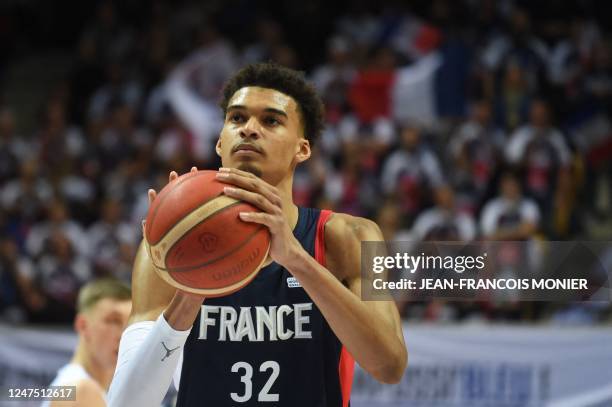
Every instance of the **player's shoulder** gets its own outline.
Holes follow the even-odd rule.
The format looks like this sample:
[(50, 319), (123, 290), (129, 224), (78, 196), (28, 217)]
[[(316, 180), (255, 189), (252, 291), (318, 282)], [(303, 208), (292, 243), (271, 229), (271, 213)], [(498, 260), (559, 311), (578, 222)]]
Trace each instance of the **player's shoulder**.
[(382, 233), (376, 223), (366, 218), (340, 213), (333, 213), (325, 226), (325, 246), (327, 268), (343, 282), (359, 275), (360, 269), (359, 265), (362, 241), (378, 241), (382, 240)]
[(93, 379), (89, 377), (83, 377), (77, 379), (64, 382), (60, 384), (67, 387), (74, 386), (76, 390), (75, 401), (66, 402), (62, 401), (55, 401), (50, 403), (50, 407), (62, 407), (67, 406), (78, 407), (82, 406), (93, 407), (104, 407), (106, 404), (101, 386)]
[(88, 406), (101, 406), (105, 405), (104, 395), (101, 387), (96, 381), (91, 378), (81, 378), (76, 384), (77, 398), (80, 400), (79, 405)]
[(326, 240), (332, 239), (347, 243), (352, 240), (360, 242), (364, 240), (382, 240), (382, 234), (378, 225), (372, 220), (365, 218), (342, 213), (338, 213), (334, 212), (330, 217), (325, 228), (325, 234)]
[(101, 394), (101, 387), (93, 378), (89, 377), (83, 377), (74, 382), (74, 384), (77, 388), (77, 391), (81, 392), (94, 394), (99, 395)]

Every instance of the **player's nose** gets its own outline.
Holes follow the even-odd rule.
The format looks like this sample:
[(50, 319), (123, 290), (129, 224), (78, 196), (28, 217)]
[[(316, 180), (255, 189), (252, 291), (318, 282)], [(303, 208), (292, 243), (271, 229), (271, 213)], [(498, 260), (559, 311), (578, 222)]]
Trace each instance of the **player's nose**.
[(240, 135), (242, 139), (249, 138), (254, 138), (256, 139), (260, 137), (260, 126), (256, 118), (254, 116), (249, 118), (244, 124), (244, 125), (240, 130)]

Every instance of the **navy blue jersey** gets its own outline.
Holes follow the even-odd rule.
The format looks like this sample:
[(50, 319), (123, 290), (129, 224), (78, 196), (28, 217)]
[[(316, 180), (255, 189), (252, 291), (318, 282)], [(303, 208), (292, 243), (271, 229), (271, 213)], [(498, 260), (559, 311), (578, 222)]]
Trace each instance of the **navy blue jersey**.
[[(354, 362), (330, 328), (324, 317), (296, 279), (282, 266), (272, 263), (261, 270), (254, 280), (244, 288), (228, 296), (205, 300), (185, 345), (177, 407), (272, 406), (303, 407), (348, 407)], [(331, 212), (308, 208), (299, 208), (298, 221), (293, 233), (303, 247), (321, 264), (325, 265), (324, 236), (324, 225)]]

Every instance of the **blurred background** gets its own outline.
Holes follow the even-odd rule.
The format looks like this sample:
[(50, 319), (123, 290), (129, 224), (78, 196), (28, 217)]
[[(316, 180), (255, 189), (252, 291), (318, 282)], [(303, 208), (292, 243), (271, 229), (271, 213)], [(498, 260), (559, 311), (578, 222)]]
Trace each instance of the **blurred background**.
[[(128, 282), (147, 207), (146, 189), (163, 187), (171, 170), (216, 169), (221, 164), (213, 149), (223, 118), (217, 105), (223, 83), (245, 63), (271, 61), (304, 71), (326, 104), (326, 129), (310, 160), (295, 173), (294, 194), (295, 202), (371, 218), (379, 224), (387, 240), (591, 240), (612, 241), (612, 39), (604, 0), (534, 2), (480, 0), (288, 2), (256, 1), (65, 1), (5, 0), (0, 3), (0, 319), (0, 351), (6, 355), (0, 383), (43, 382), (53, 376), (61, 357), (27, 368), (21, 360), (11, 364), (8, 356), (67, 352), (78, 287), (96, 277), (113, 276)], [(609, 303), (542, 303), (483, 301), (468, 307), (443, 300), (400, 303), (412, 364), (400, 386), (378, 387), (358, 372), (354, 394), (356, 405), (537, 406), (565, 398), (569, 405), (612, 405), (612, 308)], [(579, 359), (564, 360), (574, 371), (555, 365), (561, 356), (571, 354)], [(612, 248), (604, 262), (612, 268)], [(575, 355), (588, 347), (593, 353)]]

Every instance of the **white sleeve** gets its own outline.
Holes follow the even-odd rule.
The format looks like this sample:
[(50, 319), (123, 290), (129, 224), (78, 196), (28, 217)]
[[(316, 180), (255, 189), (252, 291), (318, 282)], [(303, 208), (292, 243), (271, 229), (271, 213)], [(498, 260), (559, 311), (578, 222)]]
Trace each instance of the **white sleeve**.
[(500, 203), (498, 199), (493, 200), (488, 202), (483, 208), (480, 220), (481, 233), (485, 236), (493, 234), (497, 229), (497, 223), (499, 218), (500, 212)]
[(438, 158), (434, 154), (434, 153), (428, 150), (424, 150), (424, 151), (420, 156), (420, 163), (422, 168), (426, 175), (428, 183), (435, 188), (439, 187), (445, 182), (444, 179)]
[(522, 160), (525, 149), (527, 145), (533, 137), (533, 131), (527, 125), (515, 131), (510, 137), (507, 144), (506, 143), (505, 154), (506, 160), (511, 164), (518, 164)]
[(557, 130), (553, 130), (550, 136), (550, 141), (557, 153), (561, 166), (565, 167), (569, 165), (571, 161), (571, 152), (562, 134)]
[(186, 340), (190, 330), (184, 331), (176, 331), (167, 323), (162, 313), (156, 321), (144, 321), (130, 325), (124, 332), (121, 338), (116, 370), (108, 394), (108, 407), (148, 407), (160, 405), (170, 385)]
[(398, 180), (397, 179), (398, 175), (402, 169), (403, 155), (398, 152), (394, 152), (384, 161), (381, 176), (381, 180), (382, 188), (385, 194), (392, 194), (396, 189)]
[(539, 224), (540, 218), (540, 211), (537, 204), (533, 201), (529, 199), (525, 199), (521, 205), (520, 210), (522, 217), (521, 222), (527, 222), (535, 224)]

